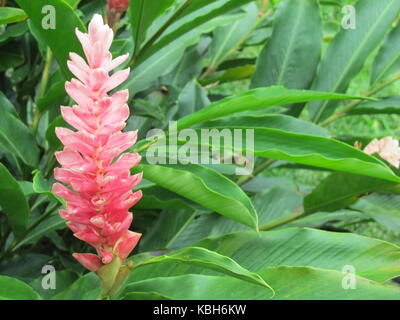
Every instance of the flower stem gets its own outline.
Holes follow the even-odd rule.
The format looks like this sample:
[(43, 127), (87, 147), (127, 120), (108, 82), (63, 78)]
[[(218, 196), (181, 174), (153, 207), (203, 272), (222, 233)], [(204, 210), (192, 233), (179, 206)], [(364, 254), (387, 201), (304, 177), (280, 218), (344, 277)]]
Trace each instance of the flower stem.
[[(42, 76), (41, 81), (40, 89), (38, 97), (41, 98), (45, 96), (46, 91), (49, 78), (49, 74), (52, 63), (52, 58), (53, 56), (51, 51), (49, 47), (47, 47), (45, 65)], [(40, 110), (36, 105), (34, 115), (32, 123), (32, 130), (35, 135), (37, 132), (40, 120), (42, 115)]]

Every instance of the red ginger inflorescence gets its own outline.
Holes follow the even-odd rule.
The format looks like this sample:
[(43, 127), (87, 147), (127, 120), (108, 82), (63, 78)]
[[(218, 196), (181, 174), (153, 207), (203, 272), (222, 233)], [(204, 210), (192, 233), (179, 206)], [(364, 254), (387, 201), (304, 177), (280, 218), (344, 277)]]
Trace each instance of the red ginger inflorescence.
[(60, 214), (76, 237), (88, 243), (97, 250), (97, 254), (75, 253), (74, 257), (84, 266), (94, 272), (118, 258), (120, 262), (124, 261), (137, 244), (141, 234), (128, 231), (132, 221), (132, 214), (128, 211), (142, 196), (140, 191), (132, 192), (132, 189), (141, 181), (142, 174), (131, 175), (129, 170), (140, 162), (140, 155), (129, 153), (121, 154), (136, 143), (137, 131), (122, 132), (130, 113), (127, 103), (129, 94), (127, 90), (118, 91), (110, 96), (107, 94), (126, 80), (129, 75), (129, 69), (121, 70), (109, 75), (111, 71), (127, 60), (128, 54), (113, 59), (109, 50), (113, 40), (113, 32), (109, 26), (104, 24), (101, 15), (95, 15), (89, 25), (88, 35), (76, 30), (76, 34), (83, 47), (87, 62), (77, 54), (71, 52), (68, 67), (77, 79), (73, 79), (65, 85), (67, 93), (78, 104), (72, 107), (60, 107), (63, 119), (78, 131), (73, 131), (66, 128), (56, 128), (56, 134), (64, 146), (64, 150), (56, 153), (56, 158), (63, 168), (55, 168), (54, 175), (57, 180), (70, 186), (73, 190), (60, 183), (53, 184), (53, 193), (66, 200), (66, 210), (60, 210)]
[(120, 13), (122, 13), (126, 11), (129, 6), (129, 0), (107, 0), (108, 9), (110, 10), (114, 10)]

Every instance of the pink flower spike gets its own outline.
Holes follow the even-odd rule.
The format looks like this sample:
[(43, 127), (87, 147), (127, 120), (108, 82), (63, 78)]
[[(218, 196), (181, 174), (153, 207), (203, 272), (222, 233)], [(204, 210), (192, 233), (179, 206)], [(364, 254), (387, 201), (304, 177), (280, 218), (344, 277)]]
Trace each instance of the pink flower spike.
[(134, 249), (138, 242), (141, 236), (141, 234), (139, 233), (135, 233), (130, 231), (125, 235), (125, 239), (121, 241), (122, 242), (118, 244), (118, 247), (117, 251), (122, 260), (125, 260), (133, 249)]
[(100, 268), (104, 265), (103, 264), (98, 256), (94, 254), (87, 254), (75, 253), (74, 252), (73, 257), (86, 268), (93, 272), (95, 272)]
[(110, 50), (113, 39), (113, 31), (108, 25), (104, 24), (101, 15), (95, 15), (89, 24), (88, 35), (77, 30), (76, 34), (83, 47), (86, 60), (75, 53), (70, 53), (69, 68), (75, 77), (65, 84), (66, 92), (78, 104), (72, 107), (61, 107), (61, 115), (76, 131), (65, 128), (55, 128), (56, 134), (64, 146), (64, 150), (56, 153), (56, 158), (62, 167), (54, 170), (54, 177), (61, 182), (53, 184), (53, 193), (66, 200), (66, 208), (60, 211), (60, 216), (67, 221), (68, 226), (77, 238), (93, 246), (97, 254), (74, 253), (74, 257), (84, 266), (95, 273), (103, 266), (115, 261), (122, 264), (137, 243), (141, 235), (128, 230), (132, 222), (132, 214), (128, 211), (141, 197), (141, 191), (131, 192), (142, 178), (141, 174), (131, 175), (130, 170), (140, 162), (139, 154), (122, 154), (136, 143), (137, 131), (122, 132), (130, 113), (127, 103), (129, 96), (128, 90), (121, 90), (109, 96), (108, 92), (116, 88), (129, 77), (129, 68), (109, 74), (127, 59), (127, 54), (113, 59)]

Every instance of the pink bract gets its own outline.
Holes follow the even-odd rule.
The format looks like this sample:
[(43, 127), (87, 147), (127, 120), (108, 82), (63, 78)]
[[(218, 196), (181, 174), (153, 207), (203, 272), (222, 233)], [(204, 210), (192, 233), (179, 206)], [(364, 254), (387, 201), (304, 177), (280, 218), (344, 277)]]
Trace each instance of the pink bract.
[(122, 13), (126, 11), (129, 6), (129, 0), (107, 0), (109, 10), (113, 10), (113, 9), (120, 13)]
[(71, 107), (61, 107), (62, 118), (78, 131), (73, 131), (66, 128), (56, 128), (56, 134), (64, 146), (63, 151), (57, 152), (56, 157), (62, 167), (54, 170), (55, 179), (62, 182), (53, 184), (53, 193), (66, 200), (66, 210), (60, 210), (60, 216), (65, 220), (76, 237), (96, 248), (97, 254), (83, 253), (75, 253), (74, 257), (84, 266), (92, 271), (96, 271), (103, 266), (112, 262), (116, 256), (123, 262), (136, 245), (141, 235), (130, 231), (129, 228), (132, 222), (132, 214), (128, 211), (142, 196), (141, 191), (132, 192), (132, 189), (141, 181), (142, 174), (131, 175), (129, 170), (140, 162), (139, 154), (122, 153), (134, 145), (137, 137), (137, 131), (122, 132), (130, 113), (127, 103), (129, 94), (127, 90), (122, 90), (111, 95), (107, 94), (126, 80), (129, 75), (129, 69), (109, 73), (125, 61), (129, 55), (124, 55), (113, 59), (110, 50), (114, 35), (110, 27), (104, 24), (101, 15), (95, 15), (89, 25), (88, 35), (76, 30), (76, 34), (82, 45), (87, 60), (74, 53), (70, 53), (69, 69), (77, 79), (73, 79), (65, 85), (67, 93), (78, 104)]

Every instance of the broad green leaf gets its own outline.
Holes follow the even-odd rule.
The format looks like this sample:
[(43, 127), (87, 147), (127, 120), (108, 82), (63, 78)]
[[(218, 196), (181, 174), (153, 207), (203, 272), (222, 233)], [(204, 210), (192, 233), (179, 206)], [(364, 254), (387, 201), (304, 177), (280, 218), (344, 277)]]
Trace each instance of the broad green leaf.
[(201, 0), (197, 1), (185, 0), (185, 1), (179, 10), (181, 11), (177, 21), (174, 23), (166, 30), (161, 39), (154, 43), (144, 55), (137, 60), (140, 63), (152, 56), (173, 43), (178, 43), (183, 41), (183, 39), (187, 38), (187, 35), (197, 30), (201, 30), (205, 28), (204, 26), (216, 19), (221, 20), (225, 17), (229, 17), (226, 23), (232, 21), (232, 18), (225, 14), (252, 1), (250, 0)]
[(156, 292), (129, 292), (125, 297), (124, 295), (124, 300), (174, 300), (173, 298), (167, 297), (160, 294)]
[(382, 47), (374, 61), (372, 66), (371, 73), (371, 84), (373, 85), (386, 78), (396, 72), (400, 70), (400, 24), (398, 24), (387, 37)]
[(72, 8), (76, 8), (79, 4), (79, 2), (82, 0), (64, 0), (65, 2), (69, 4)]
[[(270, 282), (276, 291), (276, 295), (272, 298), (275, 300), (398, 300), (400, 293), (400, 289), (395, 286), (383, 285), (358, 276), (354, 277), (354, 288), (348, 286), (352, 284), (344, 278), (348, 274), (345, 272), (306, 267), (279, 266), (277, 267), (268, 267), (258, 272), (265, 280)], [(356, 275), (358, 275), (356, 268)]]
[(181, 37), (171, 42), (169, 42), (158, 51), (153, 52), (153, 54), (144, 59), (138, 61), (132, 71), (130, 78), (123, 86), (125, 88), (129, 88), (131, 95), (148, 88), (157, 78), (167, 74), (178, 64), (187, 48), (195, 44), (199, 41), (201, 35), (211, 31), (218, 26), (223, 25), (230, 22), (233, 16), (225, 15), (208, 21), (196, 28), (191, 29)]
[(305, 197), (304, 202), (305, 212), (310, 213), (318, 211), (326, 211), (330, 212), (345, 208), (356, 202), (360, 197), (372, 191), (383, 190), (384, 187), (389, 188), (396, 185), (379, 179), (347, 173), (333, 173), (323, 180), (319, 184), (310, 194)]
[(23, 282), (14, 278), (9, 277), (5, 276), (0, 276), (0, 300), (40, 300), (41, 298), (30, 286)]
[(135, 208), (140, 209), (175, 209), (190, 208), (192, 203), (189, 204), (187, 200), (181, 197), (174, 193), (167, 190), (156, 185), (151, 185), (153, 186), (143, 188), (139, 185), (138, 187), (143, 191), (143, 195), (141, 199), (135, 206)]
[(213, 39), (210, 48), (210, 60), (209, 68), (213, 69), (219, 66), (219, 64), (225, 60), (228, 56), (234, 52), (238, 45), (240, 45), (251, 31), (257, 19), (258, 13), (258, 8), (255, 3), (251, 3), (244, 7), (247, 16), (242, 19), (238, 19), (231, 24), (216, 29), (213, 34)]
[(320, 59), (322, 42), (322, 29), (319, 5), (317, 0), (287, 0), (281, 4), (275, 16), (272, 36), (263, 49), (257, 61), (256, 71), (252, 80), (252, 87), (263, 87), (275, 85), (282, 85), (288, 88), (295, 89), (305, 89), (309, 87), (314, 77)]
[[(65, 78), (69, 80), (71, 78), (71, 74), (67, 67), (67, 61), (69, 58), (69, 53), (74, 52), (83, 56), (83, 52), (80, 44), (75, 34), (75, 29), (77, 28), (84, 32), (85, 27), (71, 6), (62, 0), (37, 0), (33, 1), (29, 0), (15, 0), (19, 5), (27, 14), (45, 42), (50, 48), (57, 60)], [(55, 25), (51, 25), (50, 21), (54, 18)], [(44, 28), (43, 25), (49, 26), (49, 28)]]
[(95, 274), (91, 272), (85, 275), (78, 279), (74, 282), (68, 288), (52, 297), (51, 300), (95, 300), (99, 297), (101, 290), (101, 285), (99, 277)]
[(0, 7), (0, 25), (5, 24), (7, 24), (19, 22), (27, 19), (27, 16), (24, 11), (18, 8), (10, 7)]
[[(354, 30), (350, 29), (341, 29), (329, 46), (319, 67), (318, 75), (314, 82), (312, 89), (314, 90), (336, 92), (345, 92), (351, 80), (359, 73), (367, 58), (381, 42), (394, 19), (397, 17), (400, 9), (400, 2), (397, 0), (363, 0), (357, 2), (355, 6), (356, 18), (356, 27)], [(333, 113), (337, 104), (332, 102), (324, 101), (322, 102), (314, 102), (310, 104), (311, 119), (315, 122), (321, 122)]]
[(29, 181), (18, 181), (18, 183), (21, 188), (23, 192), (26, 197), (31, 195), (35, 193), (33, 189), (33, 183)]
[[(163, 268), (164, 263), (176, 262), (190, 266), (198, 266), (203, 268), (217, 271), (242, 280), (262, 286), (269, 290), (272, 295), (274, 290), (256, 274), (243, 268), (233, 260), (227, 257), (218, 254), (212, 251), (203, 248), (189, 247), (176, 252), (140, 262), (133, 267), (133, 276), (129, 279), (133, 280), (135, 270), (144, 266), (154, 264), (158, 265), (158, 268)], [(157, 274), (156, 273), (151, 276), (156, 278)]]
[(289, 89), (279, 86), (272, 86), (274, 87), (260, 88), (251, 90), (238, 95), (226, 98), (213, 103), (197, 112), (182, 118), (178, 122), (178, 128), (183, 129), (199, 123), (212, 120), (236, 113), (246, 111), (256, 110), (274, 106), (296, 103), (328, 99), (335, 100), (358, 98), (346, 95), (323, 92), (300, 90)]
[(269, 114), (265, 115), (255, 115), (235, 116), (213, 121), (207, 122), (202, 125), (202, 128), (211, 127), (219, 128), (220, 127), (247, 127), (270, 128), (278, 129), (290, 132), (309, 134), (318, 136), (329, 137), (330, 133), (325, 129), (314, 124), (294, 117), (281, 114)]
[[(178, 212), (164, 212), (159, 216), (160, 224), (154, 225), (154, 233), (153, 238), (157, 236), (162, 237), (168, 235), (168, 241), (163, 242), (164, 246), (157, 246), (155, 238), (151, 250), (166, 248), (172, 249), (181, 248), (195, 243), (205, 237), (220, 235), (243, 230), (249, 230), (249, 227), (227, 218), (216, 214), (201, 214), (191, 211), (185, 211), (181, 210)], [(260, 193), (251, 198), (258, 215), (259, 230), (265, 230), (281, 224), (300, 216), (302, 212), (302, 203), (303, 197), (296, 191), (278, 186)], [(173, 228), (176, 224), (180, 228)]]
[(2, 210), (5, 214), (12, 228), (14, 233), (17, 238), (21, 237), (25, 232), (27, 228), (29, 217), (29, 206), (26, 198), (21, 188), (18, 183), (3, 164), (0, 163), (0, 203)]
[(268, 291), (257, 285), (247, 283), (233, 277), (219, 276), (210, 276), (195, 274), (186, 274), (178, 276), (161, 277), (144, 280), (133, 283), (127, 286), (123, 299), (134, 299), (138, 296), (138, 292), (145, 292), (168, 299), (179, 300), (263, 300), (270, 299), (271, 295)]
[(344, 266), (351, 265), (356, 269), (357, 275), (378, 282), (384, 282), (400, 275), (400, 247), (387, 242), (353, 234), (332, 232), (303, 228), (291, 228), (258, 233), (250, 231), (234, 233), (227, 235), (205, 239), (197, 243), (196, 246), (203, 247), (232, 258), (243, 267), (251, 271), (257, 272), (267, 267), (278, 266), (300, 266), (320, 268), (341, 271)]
[(346, 225), (354, 223), (361, 222), (368, 220), (368, 217), (360, 212), (356, 211), (348, 210), (342, 210), (334, 212), (319, 212), (308, 215), (301, 216), (297, 219), (280, 226), (278, 228), (300, 227), (317, 228), (327, 225), (332, 225), (335, 227), (339, 227), (346, 228)]
[[(344, 273), (336, 271), (305, 267), (293, 267), (281, 266), (264, 269), (261, 275), (275, 285), (276, 293), (273, 300), (398, 300), (400, 290), (394, 286), (384, 285), (359, 277), (355, 277), (356, 285), (355, 289), (343, 289), (342, 284)], [(181, 300), (191, 299), (196, 300), (266, 300), (270, 299), (260, 287), (247, 283), (240, 283), (240, 280), (228, 277), (188, 274), (171, 277), (163, 277), (141, 281), (133, 284), (128, 288), (133, 291), (126, 294), (124, 299), (138, 299), (150, 296), (156, 299)]]
[[(257, 156), (279, 160), (283, 160), (316, 167), (359, 174), (377, 178), (394, 182), (399, 182), (400, 178), (382, 161), (342, 142), (332, 139), (310, 135), (294, 133), (276, 129), (262, 128), (250, 128), (238, 127), (246, 132), (253, 132), (254, 136), (254, 147), (247, 140), (247, 133), (242, 133), (242, 140), (241, 144), (236, 142), (226, 146), (230, 150), (247, 154), (251, 153)], [(213, 147), (223, 149), (224, 145), (220, 146), (217, 142), (213, 142)], [(234, 130), (236, 127), (231, 126), (230, 130)]]
[(178, 110), (177, 117), (181, 118), (182, 117), (190, 114), (210, 104), (206, 91), (198, 84), (196, 80), (192, 80), (183, 88), (178, 97)]
[(257, 194), (251, 199), (259, 215), (259, 220), (260, 230), (266, 230), (285, 223), (286, 221), (290, 221), (301, 215), (303, 211), (302, 201), (303, 197), (299, 191), (290, 189), (286, 187), (276, 187)]
[(355, 108), (346, 113), (347, 115), (351, 115), (374, 114), (400, 114), (400, 96), (392, 96), (383, 99), (379, 101), (367, 101), (361, 104)]
[(196, 164), (157, 165), (141, 164), (134, 168), (136, 172), (143, 171), (145, 178), (168, 190), (172, 191), (207, 208), (211, 209), (223, 215), (254, 228), (257, 228), (257, 215), (253, 206), (250, 200), (247, 196), (235, 183), (213, 170)]
[(185, 53), (180, 60), (178, 64), (172, 71), (161, 78), (160, 82), (174, 88), (182, 89), (184, 87), (193, 80), (199, 77), (202, 72), (203, 67), (202, 64), (203, 58), (206, 56), (208, 47), (210, 43), (210, 38), (205, 37), (200, 39), (199, 43), (190, 48), (187, 49)]
[[(184, 208), (177, 206), (179, 207), (162, 210), (152, 224), (151, 230), (149, 229), (145, 237), (140, 241), (140, 251), (151, 251), (170, 248), (178, 249), (194, 243), (204, 237), (202, 237), (198, 238), (193, 241), (187, 241), (183, 246), (173, 246), (178, 238), (178, 240), (182, 234), (185, 235), (187, 229), (193, 220), (198, 214), (198, 212), (191, 208)], [(204, 236), (205, 238), (208, 234), (207, 232)]]
[(155, 20), (174, 4), (175, 0), (153, 1), (141, 0), (137, 0), (132, 2), (130, 6), (130, 17), (132, 33), (135, 45), (135, 52), (137, 52), (146, 38), (147, 33), (149, 28)]
[(386, 194), (374, 193), (361, 199), (356, 203), (352, 207), (352, 209), (360, 211), (366, 215), (372, 218), (385, 227), (397, 233), (400, 233), (400, 196), (392, 194)]
[(68, 270), (55, 271), (55, 283), (56, 285), (54, 289), (44, 289), (42, 285), (43, 278), (47, 275), (43, 274), (30, 283), (33, 289), (37, 291), (43, 299), (49, 300), (49, 299), (65, 290), (76, 280), (77, 276), (76, 274)]
[(53, 258), (46, 255), (34, 253), (27, 253), (16, 256), (3, 260), (0, 264), (0, 275), (16, 278), (25, 282), (33, 281), (40, 274), (43, 267), (45, 265)]

